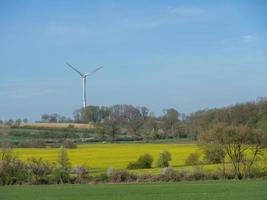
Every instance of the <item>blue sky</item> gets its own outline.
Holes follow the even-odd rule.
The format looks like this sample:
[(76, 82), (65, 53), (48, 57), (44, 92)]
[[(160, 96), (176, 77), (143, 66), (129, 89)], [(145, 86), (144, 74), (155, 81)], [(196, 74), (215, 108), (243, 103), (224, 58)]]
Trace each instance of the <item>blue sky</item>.
[(71, 63), (82, 71), (87, 72), (99, 66), (104, 66), (104, 69), (93, 75), (88, 81), (88, 104), (93, 105), (111, 105), (121, 103), (147, 106), (158, 115), (163, 109), (173, 107), (184, 113), (189, 113), (200, 109), (226, 106), (239, 102), (254, 100), (258, 97), (267, 96), (267, 2), (263, 0), (239, 1), (108, 1), (50, 1), (0, 1), (0, 119), (27, 117), (33, 120), (39, 119), (42, 113), (52, 113), (56, 112), (64, 115), (71, 116), (73, 111), (82, 106), (82, 83), (79, 77), (65, 66), (66, 61)]

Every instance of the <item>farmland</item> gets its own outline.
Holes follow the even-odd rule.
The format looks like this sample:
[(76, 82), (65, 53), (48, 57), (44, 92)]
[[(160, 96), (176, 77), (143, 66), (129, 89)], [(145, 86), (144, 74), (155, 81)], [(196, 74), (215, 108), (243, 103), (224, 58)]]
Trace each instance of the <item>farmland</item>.
[(58, 123), (58, 127), (55, 123), (48, 124), (50, 123), (34, 123), (34, 125), (30, 125), (17, 127), (0, 127), (0, 140), (4, 140), (9, 141), (15, 143), (17, 143), (25, 141), (38, 140), (42, 140), (45, 142), (52, 143), (50, 142), (55, 143), (61, 140), (61, 141), (67, 138), (69, 138), (73, 140), (81, 141), (83, 139), (87, 138), (91, 138), (95, 136), (94, 130), (90, 128), (84, 128), (86, 127), (90, 127), (89, 125), (83, 124), (78, 125), (76, 124), (70, 124), (69, 123), (70, 127), (66, 126), (68, 125), (63, 123)]
[(247, 181), (208, 181), (192, 182), (170, 183), (137, 184), (99, 185), (61, 185), (39, 186), (24, 186), (2, 187), (0, 189), (0, 199), (11, 200), (25, 200), (23, 199), (31, 200), (35, 199), (44, 200), (70, 200), (74, 199), (79, 200), (91, 199), (98, 200), (107, 200), (105, 199), (113, 200), (117, 199), (124, 200), (134, 200), (136, 199), (143, 200), (147, 199), (160, 200), (166, 199), (171, 200), (177, 200), (175, 199), (184, 200), (194, 199), (203, 200), (201, 199), (224, 200), (232, 199), (239, 200), (262, 200), (267, 199), (267, 181), (253, 180)]
[[(33, 123), (26, 124), (26, 126), (36, 128), (68, 128), (69, 126), (73, 126), (74, 128), (83, 129), (87, 129), (94, 128), (94, 125), (90, 124), (71, 123), (46, 123), (42, 122), (42, 123), (35, 122)], [(23, 124), (22, 127), (24, 126)]]
[[(93, 169), (102, 171), (109, 167), (120, 168), (125, 168), (129, 162), (136, 160), (139, 156), (145, 153), (149, 153), (153, 156), (154, 160), (158, 157), (159, 153), (164, 150), (168, 150), (172, 156), (171, 166), (177, 167), (185, 165), (185, 161), (188, 155), (193, 152), (197, 151), (197, 145), (193, 144), (86, 144), (82, 145), (78, 145), (78, 149), (69, 149), (68, 154), (72, 165), (76, 165), (81, 164)], [(22, 159), (25, 160), (30, 157), (41, 157), (50, 161), (51, 162), (55, 162), (57, 158), (58, 149), (52, 148), (16, 148), (14, 150), (17, 156)], [(145, 172), (154, 171), (156, 169), (149, 169)]]

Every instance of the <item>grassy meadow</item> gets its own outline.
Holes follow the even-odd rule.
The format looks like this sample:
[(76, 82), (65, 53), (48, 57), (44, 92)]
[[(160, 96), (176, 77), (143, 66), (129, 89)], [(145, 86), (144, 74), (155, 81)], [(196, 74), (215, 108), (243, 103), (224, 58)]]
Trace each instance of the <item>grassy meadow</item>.
[(169, 183), (138, 184), (110, 184), (102, 185), (104, 184), (96, 185), (56, 185), (34, 186), (24, 186), (0, 187), (0, 199), (7, 200), (32, 200), (36, 199), (41, 200), (83, 200), (87, 199), (100, 200), (113, 200), (117, 199), (124, 200), (144, 200), (148, 199), (159, 200), (188, 200), (193, 199), (204, 200), (244, 200), (242, 199), (251, 200), (267, 200), (267, 181), (257, 180), (247, 180), (245, 181), (205, 181), (191, 182)]
[[(185, 161), (189, 154), (198, 150), (197, 145), (195, 144), (132, 144), (127, 143), (123, 144), (86, 144), (80, 145), (75, 149), (68, 149), (68, 154), (72, 165), (76, 165), (81, 164), (87, 166), (92, 169), (96, 171), (103, 171), (109, 167), (118, 168), (125, 168), (129, 162), (134, 161), (141, 155), (145, 153), (148, 153), (152, 155), (155, 162), (158, 157), (159, 153), (164, 150), (168, 150), (172, 156), (172, 160), (170, 163), (171, 166), (176, 167), (180, 167), (185, 165)], [(26, 160), (30, 157), (41, 157), (52, 162), (56, 162), (58, 153), (58, 149), (54, 148), (15, 148), (14, 151), (19, 158)], [(139, 170), (137, 171), (150, 172), (158, 172), (159, 169), (152, 168), (154, 169)]]

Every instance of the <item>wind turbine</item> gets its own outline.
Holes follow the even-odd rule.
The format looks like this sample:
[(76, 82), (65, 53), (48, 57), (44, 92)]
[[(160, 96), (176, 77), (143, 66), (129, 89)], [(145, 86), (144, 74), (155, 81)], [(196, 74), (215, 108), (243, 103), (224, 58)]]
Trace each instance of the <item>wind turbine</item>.
[(86, 80), (87, 76), (91, 75), (96, 72), (102, 68), (104, 67), (99, 67), (95, 69), (89, 73), (85, 73), (85, 74), (82, 73), (78, 70), (68, 63), (65, 64), (68, 66), (80, 75), (82, 79), (83, 83), (83, 108), (85, 108), (87, 104), (86, 95)]

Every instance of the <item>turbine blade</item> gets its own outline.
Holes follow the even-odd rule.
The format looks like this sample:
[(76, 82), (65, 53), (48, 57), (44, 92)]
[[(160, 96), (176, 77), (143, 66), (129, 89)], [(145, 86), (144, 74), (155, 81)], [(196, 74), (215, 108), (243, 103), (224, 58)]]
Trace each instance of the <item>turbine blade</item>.
[(92, 74), (96, 72), (102, 68), (104, 67), (102, 66), (100, 67), (99, 67), (90, 72), (89, 74)]
[(66, 65), (73, 69), (75, 71), (81, 76), (84, 77), (84, 74), (79, 71), (71, 65), (68, 63), (66, 63)]

